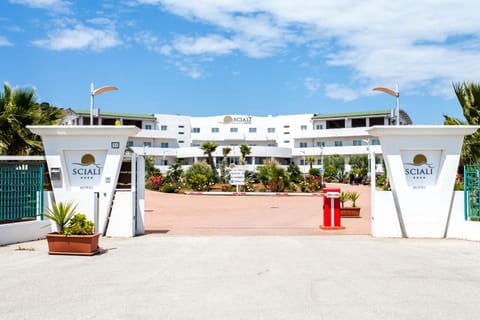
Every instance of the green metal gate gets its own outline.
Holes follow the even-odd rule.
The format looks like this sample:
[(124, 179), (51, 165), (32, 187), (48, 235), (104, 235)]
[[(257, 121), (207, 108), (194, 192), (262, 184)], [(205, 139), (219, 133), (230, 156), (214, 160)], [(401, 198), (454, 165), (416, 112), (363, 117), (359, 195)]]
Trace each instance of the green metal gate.
[(42, 215), (43, 205), (44, 175), (44, 166), (43, 162), (31, 163), (33, 162), (0, 162), (0, 223), (33, 219)]
[(480, 165), (464, 165), (464, 208), (465, 220), (480, 221), (480, 211), (479, 213), (480, 205)]

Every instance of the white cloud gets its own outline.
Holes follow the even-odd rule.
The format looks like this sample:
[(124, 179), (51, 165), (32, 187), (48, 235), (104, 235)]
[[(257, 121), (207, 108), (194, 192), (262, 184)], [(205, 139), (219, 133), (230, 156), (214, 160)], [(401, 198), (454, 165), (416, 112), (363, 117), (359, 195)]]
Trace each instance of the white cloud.
[(327, 84), (326, 87), (325, 92), (326, 96), (331, 97), (329, 98), (335, 99), (342, 100), (346, 102), (352, 101), (357, 99), (359, 96), (358, 92), (355, 90), (339, 84)]
[(70, 5), (70, 1), (60, 0), (10, 0), (11, 3), (19, 4), (27, 6), (32, 8), (43, 9), (47, 9), (57, 11), (66, 11)]
[(321, 82), (320, 79), (312, 77), (308, 77), (304, 79), (304, 84), (309, 93), (309, 95), (311, 95), (318, 91), (318, 90), (321, 86)]
[(0, 36), (0, 46), (12, 46), (13, 44), (13, 43), (9, 41), (6, 37), (2, 36)]
[[(458, 79), (480, 79), (480, 65), (474, 62), (480, 60), (480, 25), (478, 21), (478, 0), (463, 0), (460, 6), (453, 0), (396, 1), (374, 0), (363, 2), (351, 0), (323, 1), (311, 0), (284, 1), (246, 0), (136, 0), (139, 4), (159, 6), (163, 10), (190, 20), (214, 27), (215, 32), (209, 30), (207, 35), (179, 36), (169, 46), (184, 55), (210, 54), (214, 55), (241, 52), (250, 57), (261, 58), (278, 54), (290, 46), (301, 46), (314, 49), (315, 53), (310, 58), (350, 73), (350, 78), (364, 87), (369, 83), (390, 84), (398, 82), (408, 91), (421, 89), (442, 92), (437, 86)], [(341, 98), (353, 99), (353, 94), (341, 94)]]
[(223, 55), (231, 53), (233, 49), (236, 49), (236, 44), (232, 40), (228, 39), (215, 35), (209, 35), (204, 37), (194, 38), (182, 36), (176, 38), (173, 42), (173, 47), (179, 52), (186, 55), (213, 54), (216, 55)]
[(113, 30), (108, 29), (104, 30), (95, 29), (81, 25), (78, 25), (73, 28), (56, 30), (48, 35), (48, 39), (36, 40), (32, 42), (34, 45), (52, 50), (84, 50), (84, 49), (96, 51), (100, 51), (104, 49), (117, 46), (121, 43), (116, 32)]
[(193, 79), (197, 79), (201, 77), (202, 77), (201, 67), (197, 64), (188, 63), (182, 62), (176, 62), (175, 65), (180, 71), (186, 74)]

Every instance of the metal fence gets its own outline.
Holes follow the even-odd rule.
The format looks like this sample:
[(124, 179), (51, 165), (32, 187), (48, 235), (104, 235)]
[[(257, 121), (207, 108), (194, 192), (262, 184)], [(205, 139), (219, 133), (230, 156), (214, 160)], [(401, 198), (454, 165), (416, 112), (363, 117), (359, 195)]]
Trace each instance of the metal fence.
[(480, 221), (480, 165), (464, 165), (464, 208), (465, 220)]
[(42, 214), (43, 206), (44, 174), (44, 162), (25, 162), (21, 161), (17, 162), (3, 161), (0, 164), (0, 223), (26, 220), (30, 219), (34, 219)]

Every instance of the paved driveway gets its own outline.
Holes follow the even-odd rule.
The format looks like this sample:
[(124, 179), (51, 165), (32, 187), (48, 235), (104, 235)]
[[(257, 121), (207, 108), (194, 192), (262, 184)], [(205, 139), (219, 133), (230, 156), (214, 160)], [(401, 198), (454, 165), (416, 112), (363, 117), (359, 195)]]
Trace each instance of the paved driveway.
[(102, 238), (99, 244), (108, 252), (92, 257), (66, 256), (48, 256), (46, 240), (0, 247), (0, 320), (110, 319), (237, 320), (291, 319), (295, 320), (390, 319), (444, 319), (479, 319), (477, 298), (480, 294), (479, 243), (453, 240), (403, 239), (377, 239), (367, 236), (172, 236), (151, 234), (130, 239)]
[(329, 184), (328, 187), (340, 187), (342, 191), (354, 190), (360, 193), (361, 197), (357, 201), (357, 206), (361, 207), (361, 218), (342, 218), (342, 224), (347, 229), (338, 231), (326, 231), (318, 229), (322, 223), (323, 197), (315, 196), (219, 196), (168, 194), (150, 191), (146, 191), (146, 205), (145, 222), (147, 233), (163, 233), (177, 235), (291, 235), (370, 234), (370, 189), (366, 185), (354, 186), (342, 184)]

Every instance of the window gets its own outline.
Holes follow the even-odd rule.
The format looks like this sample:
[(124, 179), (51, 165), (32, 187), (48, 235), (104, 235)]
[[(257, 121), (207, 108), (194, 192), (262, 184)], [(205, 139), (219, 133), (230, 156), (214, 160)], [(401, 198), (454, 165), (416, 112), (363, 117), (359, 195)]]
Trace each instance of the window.
[(184, 140), (180, 140), (177, 142), (181, 144), (185, 143)]
[(161, 125), (161, 131), (166, 131), (167, 129), (167, 125)]
[(379, 139), (372, 139), (372, 145), (380, 145), (380, 143)]
[(200, 133), (200, 129), (201, 128), (196, 127), (192, 128), (192, 133)]
[(266, 132), (271, 133), (275, 133), (275, 128), (268, 128), (268, 131)]
[(334, 129), (345, 128), (345, 119), (339, 119), (335, 120), (327, 120), (326, 125), (327, 123), (327, 129)]
[(299, 146), (301, 147), (299, 148), (307, 148), (308, 144), (307, 142), (300, 142)]
[(178, 125), (178, 128), (184, 128), (184, 125)]
[(288, 140), (284, 140), (284, 143), (290, 143), (290, 141)]
[(127, 147), (133, 147), (133, 141), (127, 141)]
[(183, 135), (185, 133), (183, 132), (178, 132), (179, 135)]
[(235, 133), (238, 132), (238, 128), (236, 127), (231, 127), (230, 130), (231, 133)]
[(249, 128), (249, 133), (256, 133), (257, 132), (257, 128)]
[(318, 141), (317, 143), (317, 147), (325, 147), (325, 142), (321, 141)]
[(219, 128), (217, 127), (213, 128), (211, 128), (211, 132), (214, 133), (219, 133)]
[(196, 143), (192, 143), (192, 147), (200, 147), (200, 144)]
[(343, 146), (343, 142), (341, 141), (335, 141), (334, 144), (336, 147), (340, 147)]
[(291, 126), (287, 125), (284, 125), (284, 128), (289, 128)]
[(362, 145), (362, 141), (360, 140), (353, 140), (353, 145), (356, 146), (361, 146)]
[(150, 124), (146, 124), (145, 127), (146, 130), (151, 130), (152, 129), (152, 125)]
[(307, 129), (307, 125), (301, 125), (301, 131), (306, 131)]
[(270, 144), (267, 144), (268, 147), (276, 147), (276, 144), (268, 143)]
[(161, 142), (160, 147), (163, 148), (168, 148), (168, 142)]
[(143, 142), (143, 146), (146, 147), (151, 147), (151, 142)]
[(366, 127), (366, 118), (356, 118), (351, 120), (351, 127), (355, 128), (358, 127)]
[(315, 130), (322, 130), (323, 129), (323, 125), (321, 124), (316, 124), (315, 128), (317, 129)]
[(289, 135), (291, 133), (289, 132), (284, 132), (285, 135)]

